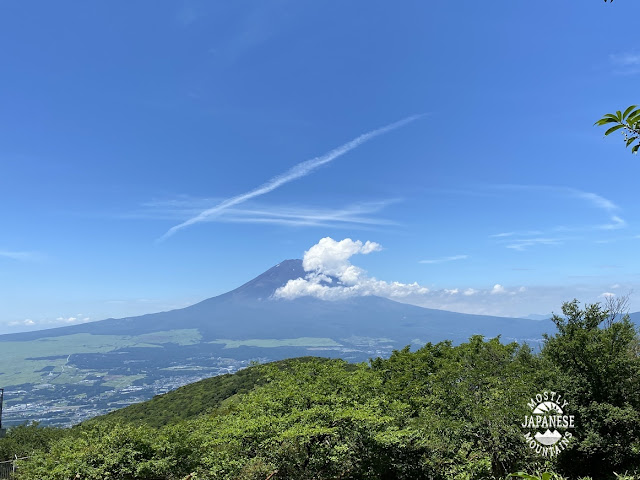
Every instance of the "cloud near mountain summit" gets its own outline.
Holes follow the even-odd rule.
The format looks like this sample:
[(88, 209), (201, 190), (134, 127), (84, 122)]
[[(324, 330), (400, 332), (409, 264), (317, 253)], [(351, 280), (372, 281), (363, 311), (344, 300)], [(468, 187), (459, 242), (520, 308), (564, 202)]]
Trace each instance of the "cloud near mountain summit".
[(392, 298), (404, 297), (414, 294), (425, 294), (430, 290), (416, 283), (408, 284), (397, 282), (386, 282), (367, 275), (366, 271), (354, 265), (349, 261), (352, 256), (358, 254), (367, 254), (382, 250), (381, 244), (369, 241), (364, 242), (354, 241), (349, 238), (338, 241), (326, 236), (306, 251), (303, 260), (303, 268), (307, 274), (303, 277), (290, 280), (282, 287), (278, 288), (274, 294), (276, 298), (292, 299), (304, 296), (311, 296), (325, 300), (339, 300), (355, 296), (361, 296), (374, 295)]

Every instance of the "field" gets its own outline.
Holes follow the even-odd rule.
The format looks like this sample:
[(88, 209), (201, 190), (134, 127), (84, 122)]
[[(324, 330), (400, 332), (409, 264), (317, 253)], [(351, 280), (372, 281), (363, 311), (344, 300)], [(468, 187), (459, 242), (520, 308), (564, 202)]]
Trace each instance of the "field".
[(44, 338), (31, 341), (4, 342), (0, 344), (0, 380), (4, 386), (45, 383), (74, 383), (84, 379), (84, 374), (69, 363), (73, 354), (104, 353), (130, 347), (141, 348), (158, 348), (161, 344), (172, 343), (183, 345), (198, 343), (200, 336), (196, 329), (183, 329), (135, 336), (79, 334)]

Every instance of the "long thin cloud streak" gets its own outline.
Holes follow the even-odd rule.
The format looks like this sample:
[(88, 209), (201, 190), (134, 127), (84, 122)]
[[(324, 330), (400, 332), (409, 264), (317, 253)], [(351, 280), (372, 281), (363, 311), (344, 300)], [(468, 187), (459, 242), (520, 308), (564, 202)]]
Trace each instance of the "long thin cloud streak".
[(188, 220), (169, 229), (159, 240), (164, 240), (184, 228), (203, 221), (212, 216), (217, 214), (230, 207), (244, 202), (255, 197), (268, 193), (293, 180), (306, 176), (319, 167), (332, 161), (374, 138), (402, 127), (422, 117), (423, 114), (411, 116), (396, 122), (361, 135), (321, 156), (299, 163), (284, 173), (273, 178), (264, 184), (250, 191), (228, 199)]

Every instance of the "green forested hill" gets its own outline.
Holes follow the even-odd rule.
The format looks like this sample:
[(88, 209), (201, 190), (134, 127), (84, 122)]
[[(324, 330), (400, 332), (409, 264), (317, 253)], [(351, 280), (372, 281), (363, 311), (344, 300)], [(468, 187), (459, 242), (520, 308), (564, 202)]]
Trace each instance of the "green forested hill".
[[(264, 383), (263, 370), (257, 366), (253, 366), (234, 373), (217, 376), (186, 385), (163, 395), (159, 395), (148, 401), (131, 405), (85, 422), (87, 424), (94, 424), (100, 422), (128, 422), (156, 427), (162, 426), (205, 414), (221, 406), (224, 401), (230, 399), (236, 395), (247, 393), (255, 387)], [(308, 357), (272, 362), (272, 366), (285, 369), (295, 363), (312, 361), (321, 362), (329, 360), (324, 358)]]
[(148, 401), (132, 405), (112, 412), (106, 415), (89, 420), (86, 424), (108, 421), (119, 422), (130, 422), (158, 427), (203, 414), (220, 406), (222, 402), (237, 394), (246, 393), (255, 387), (261, 380), (260, 370), (255, 367), (251, 367), (232, 374), (227, 374), (214, 377), (181, 387), (165, 394), (157, 396)]
[[(553, 317), (559, 333), (548, 338), (539, 354), (524, 345), (476, 336), (455, 347), (450, 341), (427, 345), (413, 352), (406, 348), (395, 352), (387, 359), (379, 358), (357, 365), (342, 361), (305, 358), (255, 366), (236, 374), (193, 384), (140, 405), (64, 430), (23, 427), (12, 430), (0, 444), (0, 456), (30, 456), (18, 464), (19, 480), (109, 479), (204, 479), (249, 480), (368, 479), (499, 480), (516, 471), (556, 470), (567, 478), (632, 479), (640, 472), (640, 352), (637, 332), (628, 319), (607, 322), (608, 314), (597, 305), (581, 309), (575, 301), (563, 306), (564, 317)], [(572, 435), (569, 444), (553, 456), (544, 456), (524, 438), (523, 417), (532, 412), (531, 399), (542, 392), (562, 394), (564, 411), (575, 416), (575, 428), (561, 431)], [(614, 476), (614, 472), (627, 472), (627, 477)]]

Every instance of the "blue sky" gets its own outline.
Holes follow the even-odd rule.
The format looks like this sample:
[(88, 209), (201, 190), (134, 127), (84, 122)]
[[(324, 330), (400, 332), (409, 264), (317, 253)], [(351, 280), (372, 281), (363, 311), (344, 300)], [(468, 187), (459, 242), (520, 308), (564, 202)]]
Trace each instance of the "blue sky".
[[(591, 126), (601, 115), (639, 101), (640, 43), (619, 37), (640, 12), (639, 2), (619, 0), (610, 5), (598, 0), (465, 2), (311, 2), (307, 1), (169, 2), (3, 2), (0, 6), (0, 219), (0, 333), (145, 313), (179, 307), (231, 290), (285, 258), (300, 258), (324, 237), (375, 242), (380, 248), (346, 259), (370, 279), (422, 286), (402, 300), (430, 307), (502, 315), (557, 312), (563, 300), (601, 301), (604, 295), (640, 291), (640, 199), (637, 187), (640, 159), (627, 152), (618, 136), (604, 139), (602, 129)], [(323, 156), (361, 136), (414, 115), (423, 116), (365, 141), (323, 165), (297, 164)], [(180, 229), (171, 229), (221, 204), (220, 210)], [(274, 188), (246, 199), (241, 196), (275, 180)], [(640, 310), (640, 296), (632, 296), (632, 310)]]

